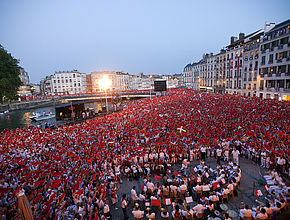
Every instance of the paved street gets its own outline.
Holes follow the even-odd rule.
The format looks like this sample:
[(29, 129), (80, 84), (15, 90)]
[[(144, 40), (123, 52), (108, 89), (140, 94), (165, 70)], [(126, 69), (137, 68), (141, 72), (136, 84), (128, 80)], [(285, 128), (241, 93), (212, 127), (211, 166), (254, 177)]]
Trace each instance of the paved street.
[[(257, 199), (260, 201), (264, 202), (265, 198), (264, 196), (257, 198), (254, 194), (254, 190), (260, 189), (263, 193), (265, 195), (264, 185), (259, 185), (258, 183), (259, 179), (263, 179), (263, 176), (266, 170), (257, 165), (253, 162), (247, 159), (241, 158), (240, 160), (240, 164), (242, 171), (242, 178), (240, 186), (238, 190), (238, 196), (230, 199), (229, 203), (227, 203), (229, 209), (238, 212), (239, 207), (241, 206), (241, 202), (243, 202), (251, 207), (258, 204), (254, 201)], [(123, 184), (120, 185), (120, 189), (118, 193), (119, 202), (117, 204), (118, 210), (112, 210), (112, 215), (115, 220), (124, 218), (121, 207), (121, 203), (120, 201), (123, 193), (127, 193), (127, 198), (130, 198), (130, 191), (135, 184), (137, 191), (138, 195), (141, 191), (141, 187), (143, 182), (143, 178), (141, 178), (137, 181), (129, 181), (126, 179), (124, 179)], [(212, 168), (216, 168), (216, 158), (211, 158), (207, 160), (207, 164)], [(131, 212), (133, 207), (131, 203), (127, 210), (128, 216), (129, 214), (130, 219), (134, 219)], [(199, 164), (199, 161), (194, 161), (188, 168), (189, 172), (194, 167)], [(174, 170), (180, 170), (181, 165), (174, 166)], [(156, 211), (156, 219), (160, 219), (160, 213)], [(172, 206), (166, 206), (166, 209), (171, 212), (172, 210)], [(197, 201), (193, 201), (195, 202), (191, 204), (191, 207), (195, 205)], [(156, 183), (157, 181), (151, 176), (153, 182)]]

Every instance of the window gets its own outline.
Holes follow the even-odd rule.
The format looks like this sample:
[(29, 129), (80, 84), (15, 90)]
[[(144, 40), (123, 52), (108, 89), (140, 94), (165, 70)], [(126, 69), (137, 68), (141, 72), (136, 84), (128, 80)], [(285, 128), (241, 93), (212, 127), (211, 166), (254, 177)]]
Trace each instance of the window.
[(262, 56), (262, 60), (261, 64), (265, 64), (265, 56)]
[(273, 54), (270, 54), (269, 59), (269, 63), (273, 63)]
[(288, 43), (288, 38), (290, 37), (287, 37), (280, 39), (280, 44), (283, 44), (281, 45), (286, 44)]
[(278, 66), (278, 73), (285, 73), (286, 71), (286, 65), (281, 65), (283, 66)]

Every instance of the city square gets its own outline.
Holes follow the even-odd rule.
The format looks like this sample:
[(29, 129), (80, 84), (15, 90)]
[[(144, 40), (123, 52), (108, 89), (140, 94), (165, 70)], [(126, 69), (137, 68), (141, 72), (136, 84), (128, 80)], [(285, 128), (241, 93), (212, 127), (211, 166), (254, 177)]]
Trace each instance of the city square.
[(235, 2), (226, 0), (145, 0), (109, 0), (61, 0), (40, 1), (36, 0), (1, 0), (0, 6), (0, 220), (223, 220), (290, 220), (290, 148), (290, 104), (290, 23), (289, 14), (290, 2), (286, 0), (263, 0)]
[[(152, 205), (152, 200), (162, 201), (167, 198), (179, 205), (180, 210), (184, 210), (184, 199), (178, 190), (183, 179), (187, 179), (187, 189), (203, 182), (206, 169), (217, 169), (217, 159), (220, 157), (220, 169), (231, 171), (221, 179), (208, 179), (209, 189), (215, 191), (212, 184), (216, 182), (221, 185), (217, 189), (221, 190), (234, 180), (229, 175), (237, 172), (239, 163), (241, 170), (241, 182), (236, 182), (237, 195), (232, 194), (228, 201), (222, 201), (222, 191), (217, 191), (219, 204), (225, 202), (235, 214), (232, 218), (236, 219), (243, 202), (253, 208), (258, 207), (260, 202), (266, 203), (267, 198), (270, 202), (282, 199), (284, 206), (289, 194), (285, 184), (289, 184), (286, 163), (281, 168), (276, 161), (289, 156), (289, 140), (286, 133), (289, 125), (289, 103), (273, 100), (206, 93), (183, 89), (169, 91), (165, 96), (143, 99), (127, 103), (127, 107), (122, 111), (94, 119), (75, 125), (43, 130), (32, 126), (13, 130), (7, 130), (1, 133), (2, 185), (7, 185), (1, 192), (5, 197), (6, 204), (15, 204), (17, 194), (23, 189), (31, 205), (34, 218), (81, 218), (101, 218), (109, 214), (114, 219), (123, 219), (121, 204), (123, 193), (130, 202), (133, 183), (137, 187), (136, 191), (140, 193), (145, 177), (155, 185), (152, 191), (159, 185), (161, 191), (155, 195), (148, 190), (144, 195), (143, 203), (148, 200), (150, 210), (155, 210), (156, 218), (161, 212)], [(191, 206), (197, 202), (203, 204), (204, 208), (209, 204), (209, 194), (202, 192), (200, 197), (193, 187), (184, 196), (193, 198)], [(266, 182), (264, 177), (270, 170), (270, 175), (277, 175), (272, 184), (282, 187), (275, 194), (265, 190)], [(163, 188), (166, 179), (173, 178), (176, 182), (176, 195), (163, 195)], [(130, 219), (132, 219), (132, 203), (141, 202), (139, 193), (126, 210)], [(211, 164), (208, 168), (202, 167), (200, 172), (194, 169), (196, 165), (203, 164), (202, 157)], [(244, 158), (239, 162), (239, 156), (232, 157), (235, 147), (239, 149)], [(159, 204), (172, 215), (172, 207)], [(112, 204), (112, 193), (117, 196), (116, 205)], [(209, 176), (221, 171), (208, 171)], [(259, 189), (263, 195), (254, 196)], [(147, 212), (143, 205), (144, 218)], [(272, 169), (277, 169), (279, 174), (275, 173)], [(9, 212), (13, 207), (7, 206)], [(218, 206), (217, 211), (221, 212)]]

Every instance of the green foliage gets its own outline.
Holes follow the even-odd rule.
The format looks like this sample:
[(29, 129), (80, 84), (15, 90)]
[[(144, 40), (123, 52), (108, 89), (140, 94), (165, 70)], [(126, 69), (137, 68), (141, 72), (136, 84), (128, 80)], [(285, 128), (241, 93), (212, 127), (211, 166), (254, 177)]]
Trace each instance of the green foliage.
[(19, 76), (21, 67), (18, 64), (18, 60), (14, 58), (0, 45), (0, 102), (2, 102), (6, 100), (13, 100), (17, 98), (17, 93), (18, 89), (22, 84), (22, 83)]

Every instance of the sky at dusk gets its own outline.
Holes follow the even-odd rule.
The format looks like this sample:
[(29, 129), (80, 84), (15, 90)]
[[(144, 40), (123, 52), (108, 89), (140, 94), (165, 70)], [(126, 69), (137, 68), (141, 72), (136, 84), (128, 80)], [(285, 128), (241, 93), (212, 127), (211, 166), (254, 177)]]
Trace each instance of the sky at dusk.
[(264, 27), (265, 22), (272, 22), (279, 23), (288, 19), (290, 14), (290, 0), (246, 0), (242, 1), (228, 0), (80, 0), (0, 0), (0, 44), (16, 58), (20, 60), (20, 65), (29, 73), (30, 79), (33, 83), (39, 83), (40, 79), (57, 71), (70, 70), (76, 69), (85, 73), (105, 70), (122, 71), (134, 74), (141, 72), (148, 74), (165, 74), (182, 73), (184, 67), (188, 62), (197, 61), (201, 58), (203, 53), (216, 53), (229, 43), (230, 36), (236, 36), (241, 32), (248, 34)]

